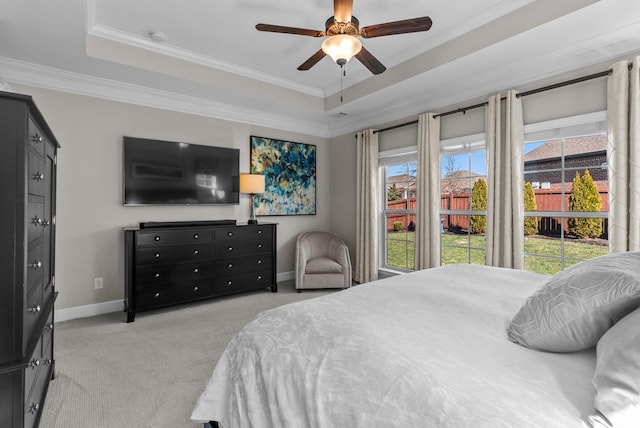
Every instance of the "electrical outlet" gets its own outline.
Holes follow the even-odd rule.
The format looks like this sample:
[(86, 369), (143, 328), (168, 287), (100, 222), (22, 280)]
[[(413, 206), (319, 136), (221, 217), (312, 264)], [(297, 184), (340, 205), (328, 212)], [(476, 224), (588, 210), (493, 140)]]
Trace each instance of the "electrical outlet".
[(100, 278), (94, 278), (94, 289), (102, 289), (103, 287), (103, 277), (98, 277)]

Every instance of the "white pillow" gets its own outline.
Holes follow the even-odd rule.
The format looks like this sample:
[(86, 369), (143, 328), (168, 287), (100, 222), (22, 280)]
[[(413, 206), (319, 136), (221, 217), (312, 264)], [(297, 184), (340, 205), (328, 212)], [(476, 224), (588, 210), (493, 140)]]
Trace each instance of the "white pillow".
[(593, 382), (597, 392), (594, 402), (595, 408), (601, 414), (592, 416), (592, 423), (603, 420), (608, 421), (613, 428), (640, 428), (640, 307), (619, 321), (605, 333), (597, 343), (596, 366)]
[(557, 352), (573, 352), (593, 347), (604, 333), (617, 321), (640, 305), (640, 252), (626, 252), (606, 255), (582, 262), (568, 268), (552, 277), (545, 285), (526, 300), (514, 317), (508, 328), (509, 339), (524, 346), (539, 350)]

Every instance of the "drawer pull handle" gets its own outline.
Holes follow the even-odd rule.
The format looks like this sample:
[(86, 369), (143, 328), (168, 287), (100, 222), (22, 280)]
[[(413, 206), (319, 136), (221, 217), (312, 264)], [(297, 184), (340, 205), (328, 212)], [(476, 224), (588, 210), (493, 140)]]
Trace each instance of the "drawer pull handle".
[(232, 281), (230, 280), (228, 280), (227, 283), (228, 286), (232, 285)]
[(197, 233), (193, 235), (194, 240), (195, 239), (199, 239), (199, 233), (198, 235)]
[(194, 268), (193, 272), (195, 273), (199, 273), (199, 268)]
[(233, 251), (233, 247), (231, 246), (229, 246), (228, 249), (229, 253), (231, 251)]
[(258, 245), (257, 243), (257, 248), (261, 249), (263, 246), (260, 242)]
[(262, 264), (262, 260), (257, 260), (257, 264), (260, 264), (258, 265)]
[(231, 269), (233, 266), (232, 262), (231, 264), (230, 262), (227, 267), (229, 269)]
[(258, 281), (261, 281), (262, 280), (262, 276), (260, 275), (258, 275), (257, 278)]
[(194, 255), (198, 255), (199, 254), (199, 250), (194, 250), (193, 253)]
[(160, 277), (160, 273), (155, 273), (154, 275), (154, 279), (155, 277), (156, 279)]
[(154, 295), (154, 298), (156, 298), (160, 297), (160, 293), (158, 292), (157, 291)]
[(198, 286), (194, 286), (193, 289), (194, 292), (196, 292), (200, 289), (199, 288)]
[(41, 311), (41, 307), (38, 305), (34, 305), (33, 307), (29, 308), (28, 307), (28, 312), (37, 313)]
[(30, 361), (29, 366), (30, 367), (33, 369), (36, 369), (40, 364), (40, 360), (35, 358)]
[(54, 326), (54, 324), (52, 323), (47, 325), (46, 325), (44, 329), (48, 331), (49, 331), (53, 330)]
[(50, 221), (45, 219), (42, 224), (43, 228), (45, 228), (51, 225)]
[(34, 174), (33, 178), (35, 181), (39, 181), (44, 180), (44, 174), (38, 171)]
[(35, 260), (30, 266), (35, 270), (36, 270), (42, 266), (42, 262), (37, 260)]
[(37, 215), (33, 217), (31, 221), (34, 225), (38, 225), (42, 223), (42, 219), (40, 219)]
[(160, 236), (157, 236), (157, 234), (154, 238), (155, 241), (160, 241)]
[(45, 361), (45, 365), (48, 366), (52, 364), (53, 360), (51, 358), (47, 358)]
[(262, 234), (262, 230), (258, 230), (257, 233), (257, 234), (261, 235)]
[(29, 412), (32, 414), (34, 414), (38, 412), (40, 407), (39, 404), (35, 403), (32, 403), (29, 408)]
[(160, 258), (160, 253), (155, 253), (154, 257), (157, 259), (158, 258)]
[(231, 232), (228, 232), (228, 236), (230, 237), (233, 236), (233, 232), (229, 231)]
[(37, 133), (32, 137), (32, 141), (36, 143), (37, 144), (43, 142), (43, 137)]

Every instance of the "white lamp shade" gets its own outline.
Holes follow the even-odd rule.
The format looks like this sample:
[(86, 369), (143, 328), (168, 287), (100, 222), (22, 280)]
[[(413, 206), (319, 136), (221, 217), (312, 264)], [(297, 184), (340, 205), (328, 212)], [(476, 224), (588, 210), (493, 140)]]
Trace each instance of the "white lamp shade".
[(241, 193), (257, 194), (265, 192), (265, 179), (264, 175), (258, 174), (250, 174), (240, 174), (240, 182), (239, 184)]
[(362, 47), (362, 44), (358, 38), (354, 36), (342, 34), (331, 36), (326, 38), (322, 45), (322, 50), (336, 62), (339, 63), (339, 60), (344, 60), (345, 63), (349, 61), (353, 56), (359, 53)]

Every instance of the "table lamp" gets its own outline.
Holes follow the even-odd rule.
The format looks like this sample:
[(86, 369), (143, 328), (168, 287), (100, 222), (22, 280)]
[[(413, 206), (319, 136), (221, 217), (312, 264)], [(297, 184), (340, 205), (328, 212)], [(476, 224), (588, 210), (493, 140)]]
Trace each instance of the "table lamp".
[(240, 181), (239, 185), (240, 189), (240, 193), (246, 193), (250, 195), (250, 217), (247, 224), (257, 224), (258, 222), (255, 215), (254, 204), (255, 206), (255, 195), (265, 191), (265, 175), (244, 173), (240, 175)]

